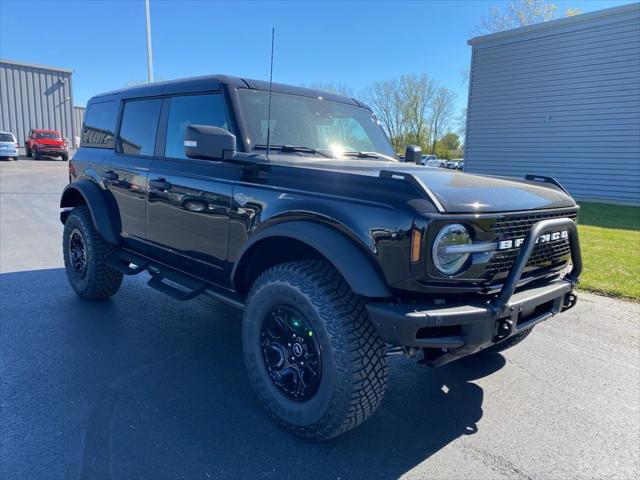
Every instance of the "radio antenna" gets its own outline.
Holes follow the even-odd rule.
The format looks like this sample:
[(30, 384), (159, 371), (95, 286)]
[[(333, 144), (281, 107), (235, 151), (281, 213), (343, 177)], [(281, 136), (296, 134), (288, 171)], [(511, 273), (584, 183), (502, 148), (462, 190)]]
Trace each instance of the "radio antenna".
[(272, 87), (273, 69), (274, 49), (275, 29), (273, 26), (272, 29), (271, 56), (270, 70), (269, 87), (268, 115), (267, 134), (267, 147), (266, 154), (268, 158), (270, 151), (270, 129), (271, 115), (272, 93)]

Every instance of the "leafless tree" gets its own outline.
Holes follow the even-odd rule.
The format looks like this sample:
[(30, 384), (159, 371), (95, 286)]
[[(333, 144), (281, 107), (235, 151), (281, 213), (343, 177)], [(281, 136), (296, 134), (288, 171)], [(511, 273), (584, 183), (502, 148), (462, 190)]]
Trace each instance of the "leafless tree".
[(434, 154), (437, 140), (445, 131), (449, 125), (452, 119), (452, 113), (456, 97), (455, 93), (443, 87), (439, 87), (434, 96), (430, 111), (429, 123), (430, 139), (430, 152)]
[(385, 129), (389, 137), (396, 152), (400, 152), (403, 148), (407, 129), (407, 121), (406, 123), (407, 111), (406, 102), (403, 97), (400, 82), (396, 79), (380, 81), (375, 82), (363, 92), (363, 98), (370, 106), (374, 111)]
[(545, 0), (512, 0), (502, 9), (494, 6), (488, 16), (482, 15), (480, 24), (475, 28), (473, 33), (477, 35), (483, 35), (544, 22), (565, 16), (572, 16), (580, 13), (580, 9), (567, 8), (564, 13), (559, 13), (557, 5)]
[(411, 74), (400, 77), (400, 85), (401, 95), (404, 100), (405, 108), (406, 112), (405, 116), (407, 128), (407, 141), (423, 146), (428, 146), (430, 143), (430, 133), (428, 119), (428, 114), (433, 100), (437, 90), (437, 83), (425, 74), (417, 75)]

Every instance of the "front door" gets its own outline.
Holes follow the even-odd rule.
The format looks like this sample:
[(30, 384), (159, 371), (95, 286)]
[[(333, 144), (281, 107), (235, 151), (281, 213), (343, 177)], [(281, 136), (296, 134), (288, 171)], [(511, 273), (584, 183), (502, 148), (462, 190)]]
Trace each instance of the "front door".
[(168, 263), (184, 271), (227, 287), (230, 268), (227, 257), (228, 245), (229, 217), (234, 184), (239, 174), (239, 167), (228, 163), (187, 158), (184, 152), (184, 135), (187, 124), (209, 125), (224, 128), (229, 128), (222, 97), (218, 92), (194, 95), (179, 95), (164, 99), (161, 127), (165, 145), (158, 148), (164, 154), (155, 158), (150, 168), (147, 199), (147, 226), (146, 233), (149, 252), (155, 257), (166, 259)]

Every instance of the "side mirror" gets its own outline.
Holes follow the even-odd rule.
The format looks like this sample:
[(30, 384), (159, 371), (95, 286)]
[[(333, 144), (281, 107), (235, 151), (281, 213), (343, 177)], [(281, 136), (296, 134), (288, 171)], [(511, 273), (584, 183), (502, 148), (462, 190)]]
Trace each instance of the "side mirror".
[(405, 152), (405, 157), (404, 161), (413, 163), (420, 164), (422, 155), (421, 148), (417, 145), (407, 145)]
[(184, 145), (186, 157), (192, 158), (218, 160), (224, 160), (233, 157), (236, 152), (236, 136), (224, 129), (217, 127), (206, 125), (196, 125), (192, 124), (187, 126), (185, 133)]

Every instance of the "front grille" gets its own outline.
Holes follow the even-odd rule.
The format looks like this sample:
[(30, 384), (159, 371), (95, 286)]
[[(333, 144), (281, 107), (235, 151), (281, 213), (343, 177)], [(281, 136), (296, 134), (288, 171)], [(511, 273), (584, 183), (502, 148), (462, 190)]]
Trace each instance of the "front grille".
[[(496, 235), (496, 241), (515, 239), (526, 237), (534, 224), (542, 220), (554, 218), (570, 218), (575, 221), (578, 212), (563, 212), (499, 217), (490, 228)], [(535, 246), (526, 267), (526, 271), (548, 268), (564, 264), (570, 254), (569, 239), (560, 239), (555, 241), (540, 244)], [(510, 271), (516, 259), (520, 248), (495, 253), (486, 266), (484, 278), (489, 280), (506, 273)]]

